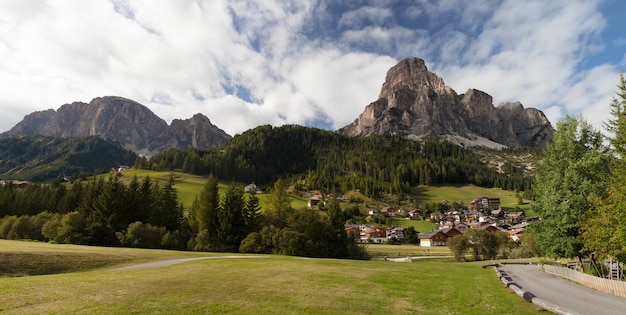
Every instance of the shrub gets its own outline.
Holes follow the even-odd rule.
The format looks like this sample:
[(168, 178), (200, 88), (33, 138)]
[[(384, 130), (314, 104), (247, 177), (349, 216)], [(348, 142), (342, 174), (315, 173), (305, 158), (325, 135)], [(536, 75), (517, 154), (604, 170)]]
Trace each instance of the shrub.
[(118, 238), (123, 246), (146, 248), (162, 248), (162, 242), (167, 232), (165, 227), (154, 226), (149, 223), (145, 224), (140, 221), (135, 222), (130, 224), (125, 233), (117, 233)]
[(7, 239), (8, 234), (11, 230), (14, 223), (17, 219), (17, 216), (13, 215), (14, 216), (6, 216), (0, 220), (0, 238)]
[(7, 239), (14, 240), (27, 239), (29, 235), (30, 225), (28, 216), (19, 216), (13, 223), (6, 237)]

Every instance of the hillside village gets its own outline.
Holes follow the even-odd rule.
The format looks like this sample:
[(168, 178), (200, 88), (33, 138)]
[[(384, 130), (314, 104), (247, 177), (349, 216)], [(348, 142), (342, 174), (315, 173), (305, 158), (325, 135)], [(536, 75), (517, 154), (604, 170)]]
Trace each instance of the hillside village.
[[(431, 231), (419, 231), (419, 246), (447, 246), (450, 238), (462, 234), (468, 229), (479, 229), (491, 232), (501, 231), (514, 241), (519, 241), (525, 230), (531, 222), (538, 220), (536, 217), (526, 218), (524, 211), (505, 211), (500, 208), (500, 198), (479, 197), (473, 200), (466, 209), (450, 209), (444, 212), (437, 212), (414, 210), (408, 211), (387, 206), (381, 209), (371, 209), (368, 213), (369, 220), (378, 215), (386, 217), (403, 217), (409, 220), (430, 220), (438, 227)], [(358, 243), (370, 243), (377, 244), (384, 243), (403, 242), (405, 235), (405, 228), (396, 226), (387, 227), (380, 225), (367, 223), (369, 224), (345, 224), (345, 232)], [(316, 202), (309, 202), (309, 206), (319, 204)]]

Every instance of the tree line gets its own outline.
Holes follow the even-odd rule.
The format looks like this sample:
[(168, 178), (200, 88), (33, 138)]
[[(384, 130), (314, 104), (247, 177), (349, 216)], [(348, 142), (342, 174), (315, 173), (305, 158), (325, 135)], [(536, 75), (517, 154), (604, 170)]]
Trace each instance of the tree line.
[(348, 138), (329, 131), (293, 125), (279, 127), (261, 126), (247, 131), (218, 148), (203, 149), (167, 150), (148, 159), (144, 157), (138, 158), (135, 164), (135, 168), (162, 170), (180, 169), (185, 172), (201, 175), (214, 174), (220, 178), (243, 182), (254, 182), (258, 184), (273, 183), (276, 179), (299, 175), (308, 188), (334, 193), (358, 189), (370, 198), (385, 193), (397, 195), (408, 192), (411, 186), (443, 184), (473, 184), (484, 187), (498, 187), (503, 189), (525, 191), (530, 189), (532, 178), (528, 177), (518, 168), (509, 166), (498, 171), (483, 163), (471, 150), (446, 142), (419, 142), (392, 135), (379, 136), (375, 135), (362, 138)]
[(10, 183), (0, 187), (0, 238), (11, 239), (25, 239), (87, 245), (177, 249), (203, 251), (224, 251), (258, 253), (272, 253), (313, 257), (366, 258), (366, 252), (347, 236), (343, 229), (344, 224), (353, 217), (354, 213), (342, 209), (338, 203), (331, 203), (326, 212), (291, 208), (283, 183), (278, 179), (270, 193), (271, 206), (261, 214), (257, 195), (244, 193), (241, 187), (232, 184), (224, 192), (219, 191), (217, 177), (210, 175), (202, 190), (191, 207), (186, 209), (179, 203), (173, 174), (164, 184), (146, 177), (140, 180), (136, 176), (126, 185), (117, 174), (86, 182), (77, 181), (72, 184), (44, 185), (33, 184), (24, 189), (18, 188)]

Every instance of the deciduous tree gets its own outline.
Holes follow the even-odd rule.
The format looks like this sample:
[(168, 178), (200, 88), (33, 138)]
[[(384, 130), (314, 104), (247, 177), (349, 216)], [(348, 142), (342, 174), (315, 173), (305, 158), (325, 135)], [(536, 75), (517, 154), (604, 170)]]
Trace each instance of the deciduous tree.
[(622, 72), (620, 75), (620, 82), (618, 86), (619, 90), (609, 105), (612, 118), (605, 124), (606, 129), (610, 132), (609, 141), (614, 158), (611, 164), (611, 176), (607, 176), (609, 184), (608, 194), (604, 198), (598, 197), (589, 209), (588, 217), (582, 224), (582, 234), (584, 241), (584, 250), (594, 252), (598, 257), (603, 258), (610, 256), (616, 257), (621, 261), (626, 261), (626, 81)]
[(533, 223), (529, 228), (529, 232), (537, 243), (548, 257), (572, 257), (579, 256), (584, 242), (580, 236), (582, 220), (593, 201), (593, 196), (602, 196), (606, 190), (606, 178), (608, 174), (608, 158), (602, 147), (602, 135), (593, 128), (581, 118), (568, 117), (557, 123), (557, 129), (554, 134), (553, 141), (546, 149), (545, 156), (539, 167), (533, 186), (535, 199), (533, 205), (533, 210), (540, 216), (540, 221)]

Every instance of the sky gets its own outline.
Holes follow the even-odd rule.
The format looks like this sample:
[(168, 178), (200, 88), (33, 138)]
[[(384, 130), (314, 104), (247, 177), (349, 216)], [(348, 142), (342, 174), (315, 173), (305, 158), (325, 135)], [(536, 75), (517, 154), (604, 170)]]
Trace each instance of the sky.
[(376, 100), (388, 69), (404, 58), (417, 57), (424, 59), (429, 70), (442, 77), (445, 83), (461, 95), (471, 87), (493, 95), (494, 107), (503, 102), (520, 101), (524, 106), (542, 110), (554, 126), (567, 115), (582, 116), (599, 130), (609, 117), (609, 103), (617, 91), (620, 71), (626, 68), (626, 0), (473, 0), (414, 0), (249, 0), (1, 0), (0, 8), (0, 132), (7, 131), (31, 112), (58, 108), (66, 103), (87, 102), (102, 96), (121, 96), (140, 102), (169, 123), (174, 119), (187, 119), (197, 113), (203, 113), (216, 125), (231, 135), (265, 124), (275, 125), (294, 124), (336, 130), (354, 121), (368, 104)]

